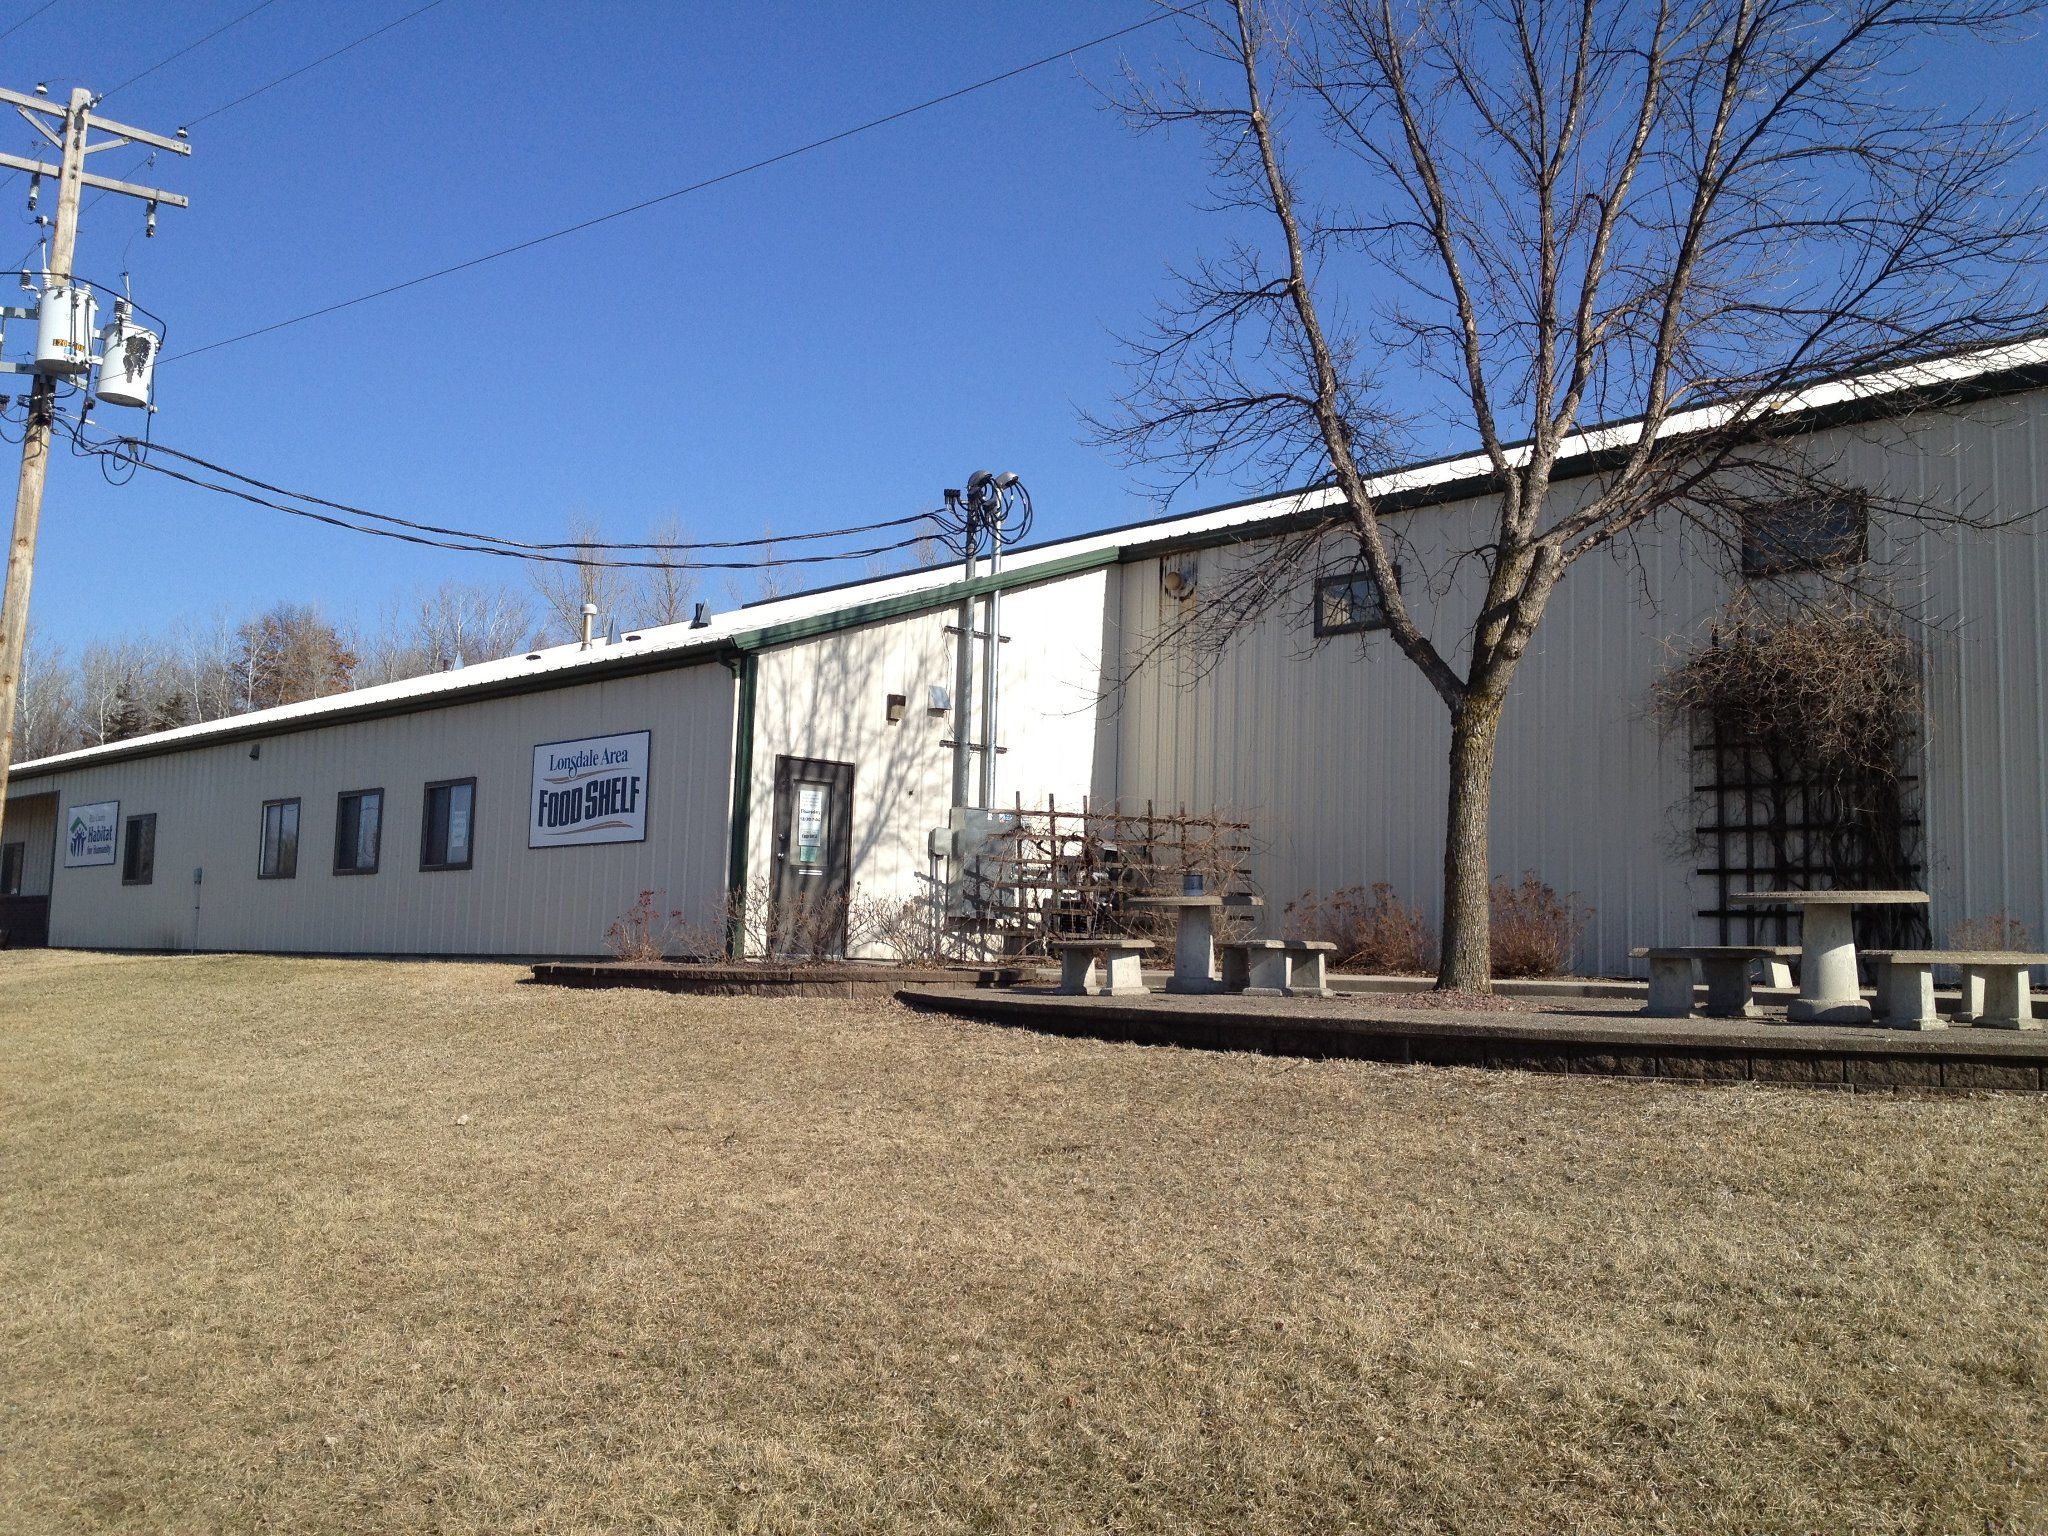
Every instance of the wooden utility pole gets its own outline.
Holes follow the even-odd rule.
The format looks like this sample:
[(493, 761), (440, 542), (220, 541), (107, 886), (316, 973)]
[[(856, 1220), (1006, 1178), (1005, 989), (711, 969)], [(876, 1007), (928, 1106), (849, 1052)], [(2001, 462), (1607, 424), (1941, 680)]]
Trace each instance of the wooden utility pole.
[[(0, 152), (0, 166), (56, 179), (58, 199), (43, 289), (45, 295), (72, 285), (82, 188), (87, 186), (147, 201), (152, 229), (156, 205), (188, 206), (188, 199), (173, 193), (95, 175), (85, 169), (88, 154), (129, 143), (141, 143), (182, 155), (191, 153), (187, 143), (99, 118), (90, 112), (97, 99), (84, 88), (74, 88), (65, 107), (42, 98), (0, 88), (0, 102), (11, 103), (26, 122), (61, 152), (58, 165)], [(0, 827), (4, 827), (6, 794), (13, 756), (16, 710), (26, 638), (33, 567), (60, 373), (0, 361), (0, 372), (33, 373), (4, 588), (0, 595)], [(37, 320), (39, 310), (7, 305), (0, 314), (10, 318)], [(93, 129), (111, 136), (91, 143)]]

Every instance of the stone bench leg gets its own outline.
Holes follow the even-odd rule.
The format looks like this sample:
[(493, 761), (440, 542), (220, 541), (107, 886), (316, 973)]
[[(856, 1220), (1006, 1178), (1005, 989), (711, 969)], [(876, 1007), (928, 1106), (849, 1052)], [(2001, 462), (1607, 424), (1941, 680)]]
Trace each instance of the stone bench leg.
[(1762, 962), (1764, 985), (1773, 988), (1789, 989), (1794, 985), (1790, 960), (1777, 957), (1767, 957)]
[(1327, 984), (1325, 968), (1325, 951), (1308, 951), (1289, 954), (1289, 968), (1287, 986), (1289, 994), (1299, 996), (1327, 997), (1332, 995)]
[(1284, 950), (1272, 949), (1248, 951), (1248, 977), (1244, 992), (1251, 996), (1283, 996), (1287, 994), (1290, 977), (1289, 957)]
[(1947, 1024), (1936, 1012), (1931, 965), (1894, 962), (1886, 965), (1879, 980), (1879, 1002), (1888, 1028), (1919, 1030), (1946, 1028)]
[(1147, 992), (1141, 971), (1142, 951), (1112, 946), (1106, 948), (1108, 983), (1102, 994), (1113, 997), (1142, 996)]
[(1647, 1014), (1659, 1017), (1689, 1017), (1693, 1012), (1694, 984), (1693, 962), (1688, 958), (1651, 957), (1650, 962), (1650, 981)]
[(2019, 966), (1987, 967), (1983, 972), (1983, 1011), (1975, 1022), (1981, 1027), (2007, 1029), (2039, 1029), (2041, 1024), (2033, 1018), (2028, 968)]
[(1704, 1012), (1713, 1017), (1747, 1018), (1755, 1016), (1757, 1010), (1752, 999), (1749, 960), (1723, 957), (1702, 958), (1701, 965), (1708, 989)]
[(1061, 977), (1058, 991), (1063, 995), (1090, 996), (1096, 993), (1095, 977), (1096, 957), (1093, 951), (1081, 948), (1069, 948), (1061, 951)]
[(1952, 1017), (1957, 1024), (1973, 1024), (1982, 1018), (1985, 1008), (1985, 980), (1983, 972), (1965, 967), (1963, 971), (1960, 986), (1960, 1001)]
[(1243, 992), (1249, 981), (1245, 950), (1234, 947), (1224, 947), (1220, 951), (1222, 987), (1225, 992)]

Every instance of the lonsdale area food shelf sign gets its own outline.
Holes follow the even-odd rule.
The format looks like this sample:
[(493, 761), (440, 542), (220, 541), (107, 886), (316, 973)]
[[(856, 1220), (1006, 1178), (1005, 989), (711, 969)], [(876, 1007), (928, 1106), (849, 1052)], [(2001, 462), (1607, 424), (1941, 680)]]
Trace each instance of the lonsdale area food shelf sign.
[(115, 862), (119, 801), (108, 801), (68, 807), (64, 830), (64, 865), (68, 868), (111, 865)]
[(650, 732), (644, 731), (541, 744), (534, 748), (528, 847), (541, 848), (642, 841), (646, 835), (648, 765)]

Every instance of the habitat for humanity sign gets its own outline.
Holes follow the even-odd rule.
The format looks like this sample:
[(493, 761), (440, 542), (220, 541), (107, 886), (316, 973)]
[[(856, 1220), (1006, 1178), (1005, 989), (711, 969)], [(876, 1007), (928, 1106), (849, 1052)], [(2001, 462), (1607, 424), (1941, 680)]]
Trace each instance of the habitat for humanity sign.
[(646, 838), (648, 731), (544, 744), (534, 749), (529, 848), (640, 841)]
[(71, 806), (65, 824), (65, 867), (111, 865), (115, 862), (119, 801)]

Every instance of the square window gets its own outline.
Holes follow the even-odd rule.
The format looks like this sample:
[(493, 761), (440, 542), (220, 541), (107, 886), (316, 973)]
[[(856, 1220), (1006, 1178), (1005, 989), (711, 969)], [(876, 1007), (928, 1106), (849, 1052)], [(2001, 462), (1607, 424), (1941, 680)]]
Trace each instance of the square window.
[(300, 800), (295, 798), (264, 803), (261, 847), (259, 861), (259, 879), (295, 879), (300, 817)]
[(382, 789), (341, 793), (337, 803), (334, 868), (336, 875), (375, 873), (380, 865)]
[(473, 837), (475, 778), (430, 783), (426, 787), (423, 814), (421, 864), (422, 870), (453, 870), (470, 868), (473, 861)]
[(1868, 498), (1858, 492), (1822, 498), (1791, 500), (1751, 508), (1743, 518), (1741, 563), (1744, 576), (1763, 577), (1823, 570), (1862, 563), (1867, 557)]
[[(1323, 636), (1385, 629), (1388, 623), (1385, 602), (1378, 582), (1368, 568), (1320, 577), (1315, 586), (1314, 633)], [(1397, 590), (1400, 584), (1400, 569), (1397, 565), (1394, 572)]]
[(151, 813), (127, 817), (125, 825), (122, 865), (122, 884), (127, 885), (147, 885), (153, 882), (154, 844), (157, 816)]

